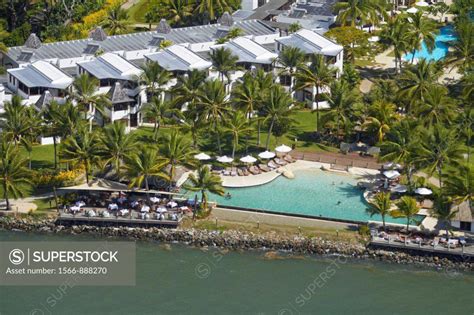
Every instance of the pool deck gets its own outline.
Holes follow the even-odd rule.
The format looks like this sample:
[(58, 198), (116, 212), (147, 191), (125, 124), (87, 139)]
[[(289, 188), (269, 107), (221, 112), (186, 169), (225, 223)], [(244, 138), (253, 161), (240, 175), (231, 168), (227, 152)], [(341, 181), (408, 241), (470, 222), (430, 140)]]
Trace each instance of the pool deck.
[[(323, 167), (330, 172), (331, 165), (332, 164), (301, 160), (297, 160), (296, 162), (288, 164), (279, 168), (276, 170), (256, 175), (240, 176), (225, 176), (221, 175), (224, 187), (235, 188), (250, 187), (262, 185), (272, 181), (281, 175), (285, 171), (293, 172), (298, 170), (311, 169), (320, 169)], [(348, 172), (342, 172), (338, 171), (338, 173), (343, 173), (358, 176), (368, 176), (377, 174), (379, 171), (371, 169), (351, 167)]]

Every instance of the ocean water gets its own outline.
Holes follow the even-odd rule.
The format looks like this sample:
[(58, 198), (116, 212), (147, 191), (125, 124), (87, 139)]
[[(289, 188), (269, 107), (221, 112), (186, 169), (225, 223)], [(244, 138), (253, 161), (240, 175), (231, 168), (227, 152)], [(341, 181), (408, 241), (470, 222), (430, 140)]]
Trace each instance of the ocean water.
[[(435, 39), (435, 46), (434, 50), (430, 53), (427, 48), (424, 42), (422, 44), (422, 48), (415, 52), (415, 58), (420, 59), (424, 58), (429, 61), (436, 61), (442, 59), (447, 55), (449, 46), (449, 42), (456, 40), (456, 35), (452, 26), (448, 25), (441, 28), (439, 33)], [(409, 53), (404, 56), (404, 60), (411, 61), (412, 57), (413, 57), (413, 53)]]
[[(0, 286), (0, 311), (1, 315), (32, 314), (36, 315), (49, 314), (262, 314), (286, 315), (291, 314), (451, 314), (474, 314), (473, 290), (474, 286), (474, 275), (448, 270), (438, 271), (372, 262), (351, 262), (344, 258), (290, 257), (273, 260), (264, 259), (264, 254), (258, 251), (241, 253), (234, 252), (222, 253), (213, 250), (203, 251), (198, 249), (175, 245), (166, 251), (160, 244), (149, 242), (138, 242), (137, 249), (136, 287), (108, 286), (98, 287), (76, 286), (61, 294), (55, 286), (30, 287), (26, 286)], [(0, 241), (54, 241), (81, 240), (86, 241), (99, 240), (86, 236), (59, 236), (0, 231)], [(57, 302), (53, 307), (48, 306), (46, 299), (53, 296)]]
[[(295, 170), (295, 179), (288, 179), (282, 176), (269, 183), (259, 186), (240, 188), (225, 188), (231, 195), (231, 199), (215, 195), (210, 195), (209, 200), (215, 201), (220, 205), (225, 205), (287, 213), (301, 214), (314, 216), (366, 222), (367, 220), (380, 221), (381, 217), (377, 215), (371, 216), (366, 213), (367, 204), (363, 196), (363, 191), (357, 188), (358, 177), (341, 173), (323, 171), (318, 169)], [(406, 219), (397, 219), (386, 217), (387, 222), (406, 224)], [(422, 220), (423, 216), (415, 218), (417, 222)]]

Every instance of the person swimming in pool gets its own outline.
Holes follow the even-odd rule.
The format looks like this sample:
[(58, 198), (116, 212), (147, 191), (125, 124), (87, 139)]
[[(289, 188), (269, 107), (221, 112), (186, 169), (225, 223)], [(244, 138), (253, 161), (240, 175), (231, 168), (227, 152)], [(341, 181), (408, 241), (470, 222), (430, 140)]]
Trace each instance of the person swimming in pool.
[(227, 199), (231, 199), (232, 196), (231, 195), (228, 191), (225, 197)]
[(341, 203), (341, 201), (339, 201), (338, 200), (337, 205), (340, 205)]

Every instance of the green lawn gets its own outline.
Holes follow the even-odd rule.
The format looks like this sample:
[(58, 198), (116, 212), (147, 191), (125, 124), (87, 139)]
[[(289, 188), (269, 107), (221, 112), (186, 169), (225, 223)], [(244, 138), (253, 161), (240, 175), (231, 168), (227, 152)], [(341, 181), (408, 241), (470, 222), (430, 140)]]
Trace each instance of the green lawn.
[(139, 2), (134, 5), (128, 10), (129, 20), (132, 23), (146, 23), (145, 20), (145, 14), (148, 10), (149, 4), (149, 0), (140, 0)]

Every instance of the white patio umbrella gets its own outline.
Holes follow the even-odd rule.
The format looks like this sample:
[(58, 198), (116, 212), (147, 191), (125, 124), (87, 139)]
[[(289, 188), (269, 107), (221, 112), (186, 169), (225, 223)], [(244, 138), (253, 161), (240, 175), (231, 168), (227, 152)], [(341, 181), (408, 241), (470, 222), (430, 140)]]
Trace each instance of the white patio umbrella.
[(429, 3), (428, 3), (424, 1), (418, 1), (420, 2), (416, 2), (415, 5), (419, 7), (425, 7), (429, 6)]
[(383, 168), (387, 170), (390, 169), (402, 169), (402, 166), (400, 164), (392, 162), (387, 162), (383, 164)]
[(407, 192), (407, 187), (408, 186), (399, 184), (395, 186), (396, 187), (391, 188), (391, 192), (399, 193), (403, 193)]
[(400, 176), (400, 173), (398, 171), (394, 170), (387, 170), (389, 171), (385, 171), (384, 170), (383, 175), (389, 179), (394, 179)]
[(373, 42), (378, 42), (380, 39), (380, 37), (378, 36), (372, 36), (367, 40), (370, 42), (375, 43)]
[(258, 154), (259, 157), (263, 159), (270, 159), (274, 157), (275, 157), (275, 153), (273, 152), (271, 152), (267, 150), (267, 151), (262, 152)]
[(217, 160), (218, 162), (225, 163), (231, 163), (233, 160), (233, 158), (229, 157), (228, 158), (225, 154), (224, 156), (218, 157)]
[(210, 160), (211, 158), (210, 156), (205, 153), (202, 152), (196, 155), (194, 155), (194, 158), (198, 160)]
[(281, 145), (275, 148), (275, 151), (279, 153), (287, 153), (291, 151), (292, 151), (291, 147), (287, 146), (283, 144), (284, 145)]
[(415, 191), (416, 194), (421, 195), (431, 195), (433, 193), (432, 190), (429, 189), (424, 187), (420, 187), (422, 188), (417, 188)]
[(418, 12), (418, 9), (414, 7), (411, 8), (406, 11), (406, 12), (414, 14)]
[(253, 163), (257, 161), (257, 159), (252, 156), (248, 155), (239, 159), (241, 160), (239, 161), (246, 163)]

